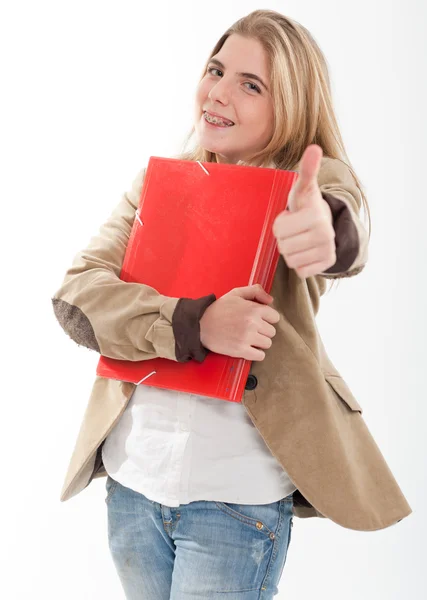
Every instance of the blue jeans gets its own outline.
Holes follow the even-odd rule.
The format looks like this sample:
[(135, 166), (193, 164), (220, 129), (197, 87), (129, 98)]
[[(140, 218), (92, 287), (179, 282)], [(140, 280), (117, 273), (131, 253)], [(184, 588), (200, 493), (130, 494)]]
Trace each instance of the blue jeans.
[(204, 600), (221, 598), (228, 600), (268, 600), (278, 593), (278, 586), (286, 560), (293, 522), (293, 495), (267, 505), (244, 505), (212, 501), (195, 501), (175, 508), (160, 504), (124, 486), (107, 475), (105, 500), (108, 514), (108, 542), (110, 551), (127, 600)]

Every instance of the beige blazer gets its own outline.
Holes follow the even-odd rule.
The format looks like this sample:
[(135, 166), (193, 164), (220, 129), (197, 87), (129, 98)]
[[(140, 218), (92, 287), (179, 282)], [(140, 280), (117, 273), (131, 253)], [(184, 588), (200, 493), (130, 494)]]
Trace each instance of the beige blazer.
[[(349, 277), (361, 272), (367, 260), (367, 233), (359, 218), (360, 195), (350, 171), (342, 161), (323, 156), (318, 178), (319, 187), (333, 214), (337, 251), (337, 263), (323, 274), (302, 279), (280, 257), (272, 285), (273, 306), (280, 314), (275, 335), (263, 361), (253, 361), (242, 401), (245, 410), (270, 450), (298, 488), (294, 495), (294, 514), (298, 517), (325, 517), (346, 528), (367, 531), (385, 528), (408, 516), (412, 511), (364, 420), (362, 408), (326, 353), (315, 320), (328, 278)], [(121, 282), (119, 276), (145, 173), (142, 168), (132, 186), (85, 249), (77, 254), (52, 300), (55, 316), (67, 334), (77, 343), (109, 357), (135, 361), (162, 357), (181, 362), (188, 360), (203, 361), (208, 351), (200, 345), (199, 319), (208, 305), (216, 299), (214, 295), (198, 299), (173, 298), (162, 295), (147, 285)], [(65, 501), (80, 493), (95, 479), (107, 475), (102, 463), (101, 446), (122, 415), (135, 388), (134, 384), (96, 377), (64, 480), (60, 500)]]

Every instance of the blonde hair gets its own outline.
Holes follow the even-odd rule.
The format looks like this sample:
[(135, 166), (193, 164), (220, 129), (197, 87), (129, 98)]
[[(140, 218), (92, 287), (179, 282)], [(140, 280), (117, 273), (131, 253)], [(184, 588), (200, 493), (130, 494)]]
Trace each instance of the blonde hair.
[[(256, 39), (261, 43), (267, 55), (271, 76), (271, 91), (275, 113), (274, 118), (274, 133), (268, 145), (263, 149), (255, 153), (244, 163), (256, 166), (268, 166), (273, 160), (278, 169), (293, 170), (300, 160), (305, 149), (311, 144), (317, 144), (323, 149), (323, 156), (339, 159), (347, 165), (360, 192), (364, 207), (369, 217), (369, 238), (371, 234), (371, 219), (368, 202), (360, 182), (349, 161), (339, 129), (333, 106), (329, 75), (326, 60), (318, 45), (308, 30), (292, 19), (272, 10), (256, 10), (237, 21), (224, 33), (215, 45), (205, 65), (200, 80), (204, 77), (210, 59), (219, 52), (229, 36), (235, 34)], [(216, 154), (197, 145), (188, 151), (185, 150), (195, 131), (194, 125), (184, 142), (183, 151), (177, 158), (205, 162), (217, 162)]]

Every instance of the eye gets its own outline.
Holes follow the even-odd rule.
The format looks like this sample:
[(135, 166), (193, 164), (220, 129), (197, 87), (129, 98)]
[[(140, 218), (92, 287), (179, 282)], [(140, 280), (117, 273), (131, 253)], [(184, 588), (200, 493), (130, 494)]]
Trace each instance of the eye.
[(258, 93), (262, 93), (261, 92), (260, 88), (256, 85), (250, 82), (245, 82), (245, 86), (246, 84), (254, 87), (252, 89), (253, 91), (257, 91)]
[(223, 72), (218, 69), (214, 67), (211, 67), (207, 69), (208, 73), (214, 74), (211, 72), (213, 71), (218, 71), (218, 73), (222, 73)]
[[(253, 91), (255, 91), (260, 94), (261, 92), (260, 88), (255, 84), (251, 82), (245, 82), (244, 85), (253, 86), (252, 88), (247, 88)], [(214, 75), (215, 77), (215, 73), (213, 73), (213, 71), (217, 71), (219, 77), (223, 74), (222, 71), (217, 68), (213, 67), (208, 67), (207, 70), (208, 73)]]

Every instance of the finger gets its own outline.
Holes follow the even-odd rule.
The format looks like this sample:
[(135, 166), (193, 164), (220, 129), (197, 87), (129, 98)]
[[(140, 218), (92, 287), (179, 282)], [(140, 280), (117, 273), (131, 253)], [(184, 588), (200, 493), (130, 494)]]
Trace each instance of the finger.
[(287, 264), (290, 268), (299, 269), (307, 267), (319, 262), (334, 264), (336, 259), (335, 251), (330, 242), (326, 244), (290, 255), (285, 255), (284, 258)]
[(262, 335), (258, 333), (259, 334), (254, 334), (250, 341), (251, 346), (253, 346), (260, 349), (269, 349), (272, 345), (272, 341), (269, 337)]
[(254, 347), (250, 346), (245, 353), (245, 356), (242, 357), (246, 359), (246, 360), (255, 361), (263, 361), (265, 358), (265, 352)]
[(264, 335), (264, 336), (273, 337), (276, 335), (276, 329), (274, 326), (263, 320), (262, 325), (258, 328), (258, 333)]
[(291, 237), (277, 240), (277, 244), (279, 248), (280, 253), (289, 256), (295, 253), (302, 252), (331, 242), (330, 236), (325, 236), (324, 231), (318, 228), (307, 231)]
[(330, 219), (327, 218), (327, 214), (323, 211), (314, 210), (312, 207), (307, 207), (292, 213), (293, 212), (282, 211), (276, 218), (273, 224), (273, 232), (276, 238), (288, 238), (321, 226), (324, 227), (326, 221), (331, 228)]
[(335, 263), (330, 264), (329, 262), (322, 261), (324, 262), (316, 262), (297, 269), (296, 270), (297, 275), (302, 279), (304, 279), (308, 277), (317, 275), (323, 272)]
[(271, 324), (274, 324), (280, 321), (280, 314), (276, 310), (269, 306), (264, 306), (260, 312), (262, 319), (267, 322)]

